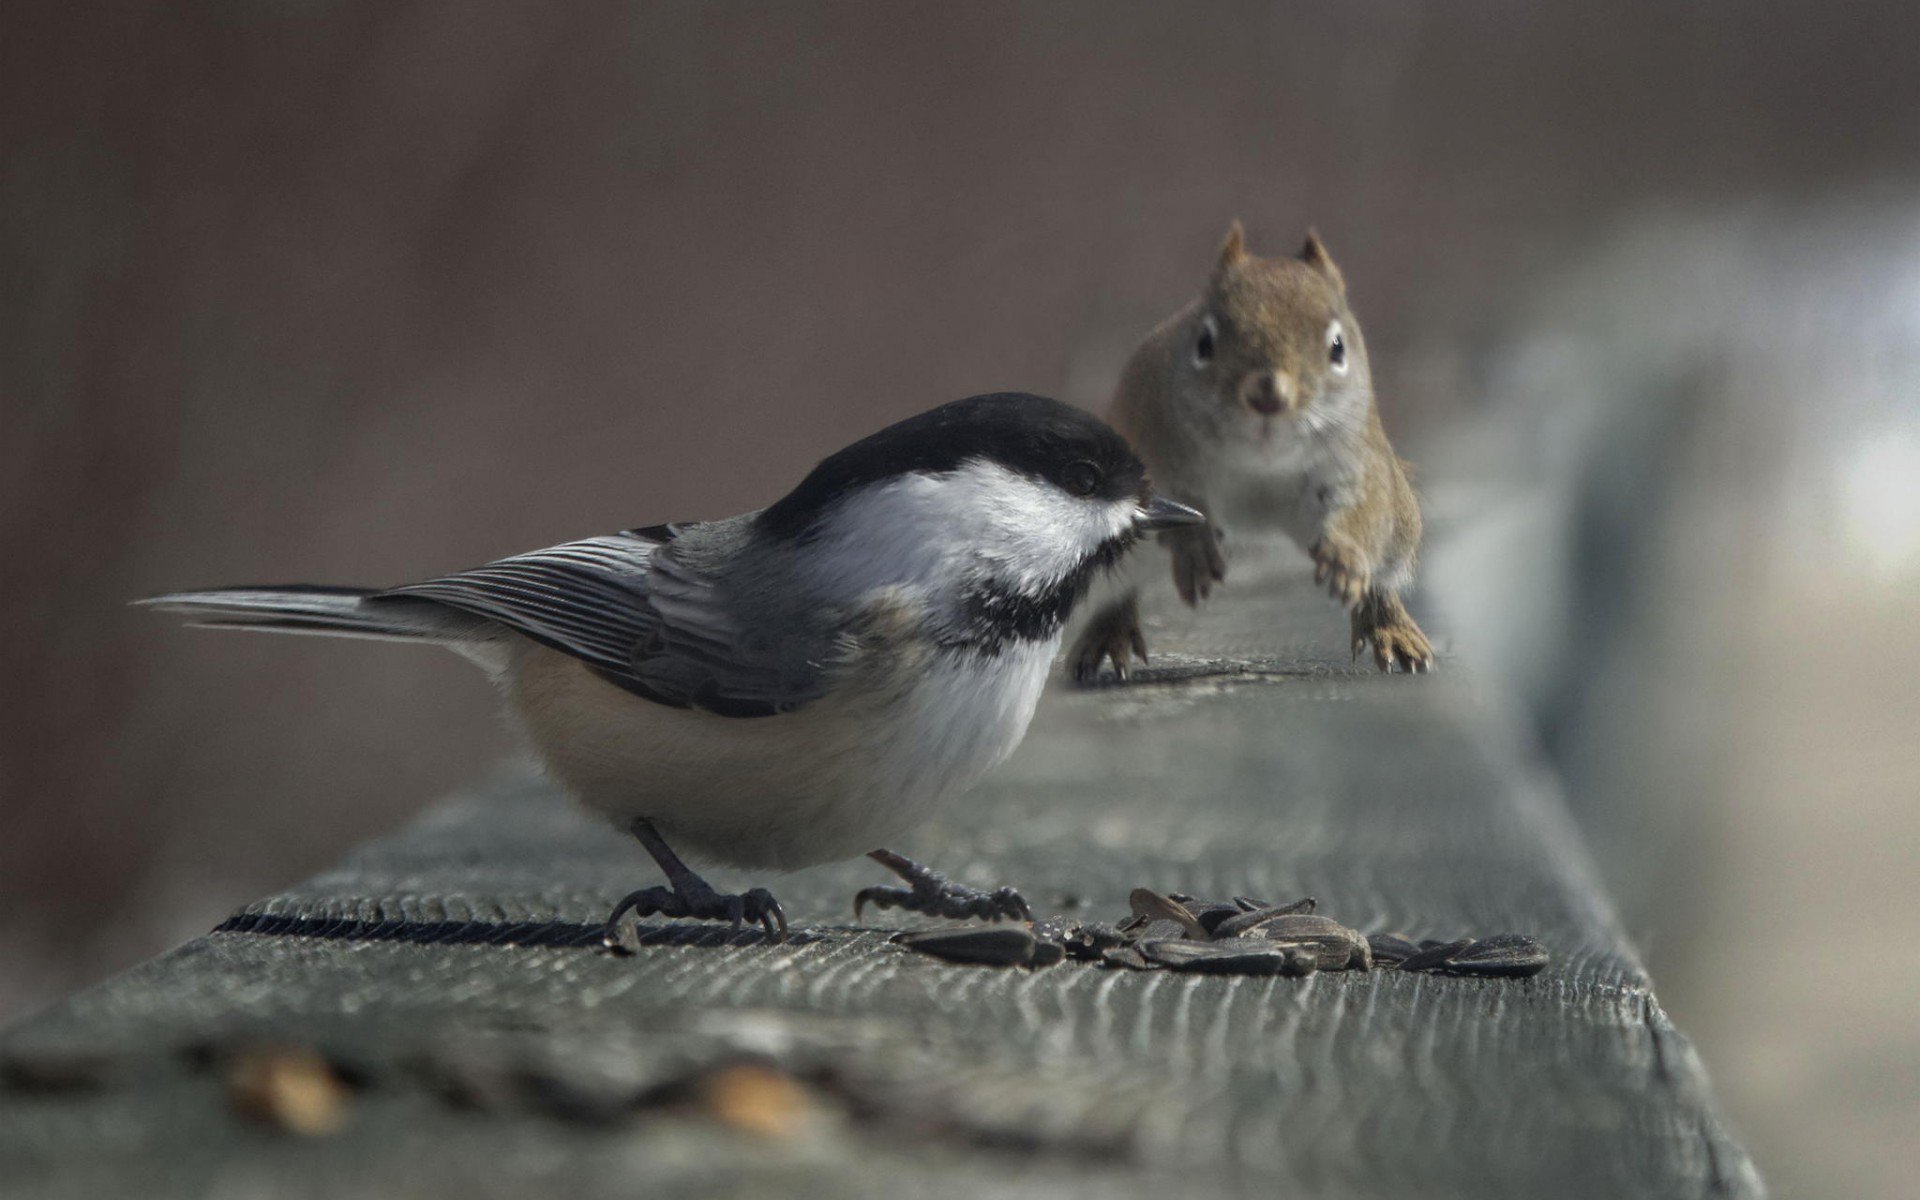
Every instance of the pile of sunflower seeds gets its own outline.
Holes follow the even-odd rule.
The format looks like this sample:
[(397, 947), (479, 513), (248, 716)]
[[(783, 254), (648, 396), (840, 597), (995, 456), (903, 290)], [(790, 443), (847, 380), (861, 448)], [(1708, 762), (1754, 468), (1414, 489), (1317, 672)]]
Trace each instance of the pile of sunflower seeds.
[(1540, 972), (1550, 957), (1537, 940), (1513, 933), (1481, 939), (1415, 941), (1394, 933), (1364, 935), (1316, 912), (1316, 901), (1310, 898), (1279, 905), (1244, 897), (1214, 902), (1138, 888), (1130, 896), (1131, 915), (1118, 926), (1053, 917), (1030, 924), (911, 931), (892, 939), (912, 950), (949, 961), (977, 965), (1047, 967), (1069, 958), (1136, 970), (1159, 969), (1217, 974), (1304, 976), (1318, 971), (1388, 969), (1458, 975), (1525, 977)]

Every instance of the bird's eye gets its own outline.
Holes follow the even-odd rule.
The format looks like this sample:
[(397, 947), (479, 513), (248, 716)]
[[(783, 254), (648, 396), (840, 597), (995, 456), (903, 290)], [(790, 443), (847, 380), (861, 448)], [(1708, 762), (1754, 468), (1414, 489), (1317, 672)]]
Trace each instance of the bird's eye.
[(1330, 324), (1327, 337), (1329, 361), (1332, 368), (1336, 373), (1344, 374), (1348, 370), (1349, 360), (1341, 322), (1335, 321)]
[(1214, 358), (1216, 349), (1217, 327), (1215, 319), (1208, 315), (1202, 322), (1193, 349), (1193, 360), (1196, 368), (1203, 369), (1210, 365)]
[(1101, 473), (1094, 463), (1084, 460), (1079, 460), (1068, 465), (1063, 472), (1063, 483), (1067, 491), (1074, 495), (1082, 497), (1092, 496), (1099, 488), (1102, 478)]

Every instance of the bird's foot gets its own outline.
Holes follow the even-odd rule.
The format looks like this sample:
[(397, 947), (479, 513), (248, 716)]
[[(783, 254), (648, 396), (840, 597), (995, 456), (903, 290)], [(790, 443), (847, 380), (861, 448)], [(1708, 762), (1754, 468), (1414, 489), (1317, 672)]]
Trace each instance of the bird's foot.
[(641, 917), (657, 914), (672, 917), (730, 921), (735, 934), (746, 920), (760, 924), (769, 938), (785, 938), (788, 925), (778, 901), (765, 889), (756, 888), (739, 895), (720, 895), (673, 852), (652, 822), (644, 818), (635, 818), (628, 829), (656, 861), (671, 886), (637, 889), (622, 899), (609, 914), (603, 934), (603, 943), (608, 949), (623, 950), (617, 936), (620, 919), (630, 912)]
[(866, 904), (871, 903), (880, 908), (901, 908), (928, 915), (956, 919), (978, 918), (990, 921), (1005, 919), (1032, 921), (1031, 909), (1020, 893), (1009, 886), (988, 891), (953, 882), (940, 873), (894, 852), (878, 849), (868, 856), (892, 870), (908, 883), (908, 887), (876, 886), (863, 889), (855, 897), (855, 913), (858, 920)]
[(696, 876), (682, 881), (677, 888), (657, 886), (640, 889), (629, 894), (616, 905), (607, 919), (603, 940), (607, 948), (619, 948), (617, 937), (619, 922), (630, 913), (637, 917), (656, 915), (679, 918), (729, 921), (736, 934), (747, 921), (759, 924), (769, 938), (786, 938), (787, 923), (779, 903), (766, 889), (756, 888), (741, 894), (721, 894)]
[(1130, 658), (1136, 658), (1143, 667), (1148, 662), (1147, 649), (1140, 621), (1137, 591), (1131, 591), (1095, 615), (1077, 641), (1070, 655), (1071, 671), (1076, 682), (1089, 685), (1098, 679), (1102, 663), (1110, 658), (1113, 664), (1115, 679), (1123, 681), (1128, 677)]

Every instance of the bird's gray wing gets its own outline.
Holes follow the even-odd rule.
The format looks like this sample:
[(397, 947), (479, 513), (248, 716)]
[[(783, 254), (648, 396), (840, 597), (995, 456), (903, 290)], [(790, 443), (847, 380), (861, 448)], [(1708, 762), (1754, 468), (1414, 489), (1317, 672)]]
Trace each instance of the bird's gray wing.
[(833, 647), (816, 622), (781, 632), (746, 628), (731, 614), (724, 582), (729, 547), (743, 536), (736, 521), (658, 526), (573, 542), (507, 558), (454, 575), (392, 589), (382, 595), (422, 597), (489, 618), (582, 661), (611, 682), (648, 700), (733, 717), (767, 716), (792, 711), (824, 693)]

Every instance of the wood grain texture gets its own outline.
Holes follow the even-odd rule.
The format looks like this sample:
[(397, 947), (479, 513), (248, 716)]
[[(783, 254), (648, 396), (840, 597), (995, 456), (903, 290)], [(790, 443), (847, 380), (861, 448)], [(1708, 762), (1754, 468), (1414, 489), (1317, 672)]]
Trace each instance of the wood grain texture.
[[(1017, 758), (902, 849), (978, 884), (1017, 883), (1039, 911), (1117, 918), (1132, 887), (1288, 899), (1307, 894), (1354, 927), (1436, 937), (1521, 931), (1546, 941), (1556, 961), (1526, 982), (1372, 973), (1238, 979), (1064, 965), (1036, 972), (952, 966), (889, 945), (893, 913), (851, 924), (850, 896), (881, 873), (865, 861), (759, 881), (716, 872), (716, 883), (771, 885), (800, 932), (785, 946), (717, 929), (649, 921), (639, 954), (622, 958), (594, 950), (595, 923), (619, 894), (652, 878), (641, 852), (522, 772), (436, 806), (409, 830), (363, 848), (331, 872), (248, 908), (226, 927), (12, 1029), (3, 1046), (16, 1082), (0, 1093), (0, 1173), (11, 1195), (488, 1196), (791, 1195), (1503, 1197), (1754, 1196), (1762, 1190), (1748, 1158), (1721, 1128), (1699, 1061), (1662, 1012), (1593, 875), (1555, 789), (1493, 705), (1453, 661), (1431, 678), (1384, 677), (1343, 662), (1344, 616), (1289, 577), (1236, 580), (1207, 621), (1160, 621), (1158, 664), (1134, 685), (1052, 692)], [(343, 1132), (310, 1140), (245, 1125), (230, 1113), (205, 1044), (315, 1043), (366, 1080)], [(811, 1115), (790, 1138), (736, 1127), (674, 1090), (708, 1065), (744, 1056), (770, 1061), (801, 1079)], [(466, 1109), (444, 1099), (432, 1063), (501, 1063), (608, 1103)], [(37, 1065), (78, 1071), (82, 1085), (28, 1087)]]

